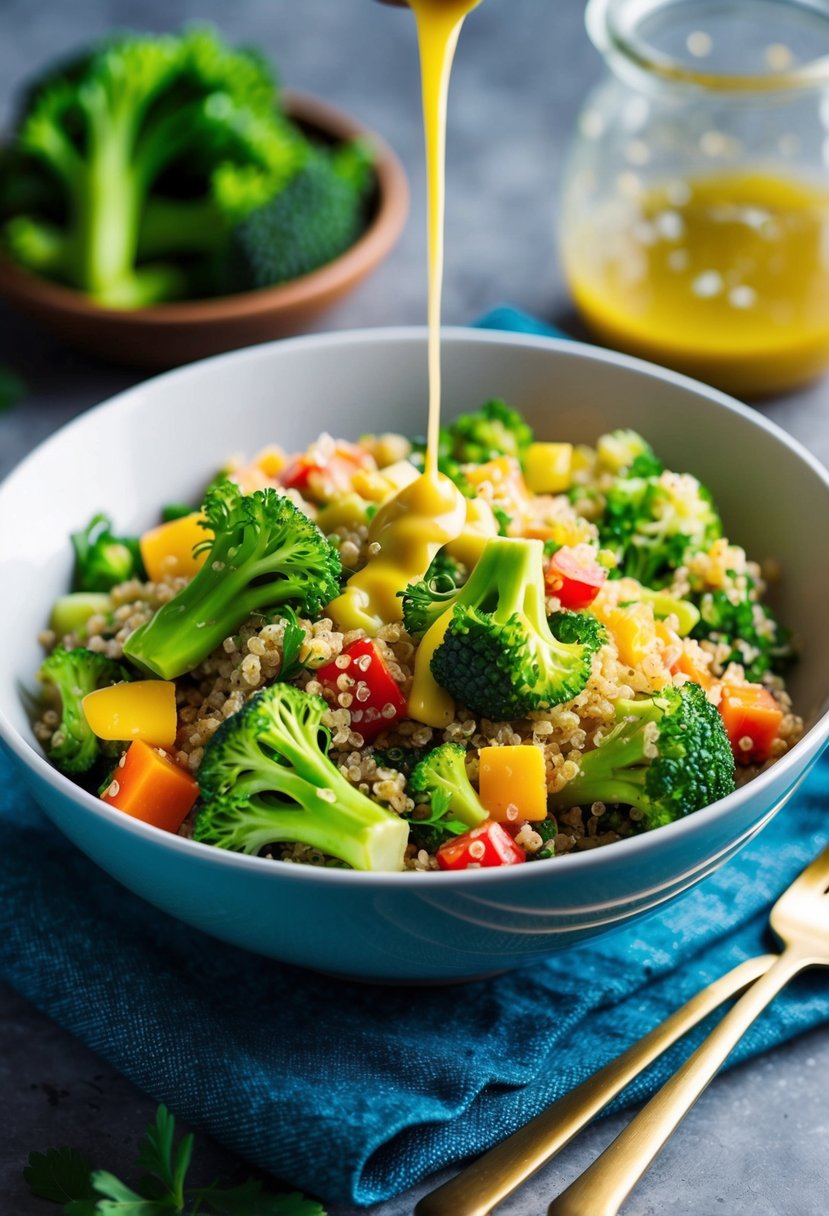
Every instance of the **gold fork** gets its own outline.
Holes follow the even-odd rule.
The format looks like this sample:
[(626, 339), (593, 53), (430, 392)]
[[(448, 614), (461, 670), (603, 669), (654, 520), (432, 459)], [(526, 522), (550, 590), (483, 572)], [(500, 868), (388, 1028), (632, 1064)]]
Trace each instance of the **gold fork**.
[(579, 1178), (549, 1205), (548, 1216), (615, 1216), (628, 1194), (714, 1076), (744, 1033), (780, 990), (797, 974), (810, 966), (829, 966), (829, 847), (787, 889), (772, 908), (770, 925), (785, 947), (772, 966), (749, 989), (683, 1065), (599, 1157)]
[(568, 1144), (573, 1137), (636, 1076), (688, 1031), (728, 999), (738, 994), (773, 965), (775, 955), (764, 955), (744, 962), (707, 987), (626, 1051), (504, 1140), (485, 1153), (455, 1177), (421, 1199), (415, 1209), (415, 1216), (485, 1216)]

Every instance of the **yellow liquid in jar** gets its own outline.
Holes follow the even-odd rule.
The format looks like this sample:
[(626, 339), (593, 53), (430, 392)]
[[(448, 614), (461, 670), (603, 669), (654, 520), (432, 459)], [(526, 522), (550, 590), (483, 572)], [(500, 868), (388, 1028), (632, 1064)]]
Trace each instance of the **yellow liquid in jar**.
[(563, 250), (566, 270), (576, 304), (595, 333), (611, 345), (687, 373), (739, 395), (758, 396), (787, 389), (814, 378), (829, 365), (829, 190), (757, 172), (707, 177), (648, 190), (636, 201), (609, 204), (584, 223), (574, 216)]

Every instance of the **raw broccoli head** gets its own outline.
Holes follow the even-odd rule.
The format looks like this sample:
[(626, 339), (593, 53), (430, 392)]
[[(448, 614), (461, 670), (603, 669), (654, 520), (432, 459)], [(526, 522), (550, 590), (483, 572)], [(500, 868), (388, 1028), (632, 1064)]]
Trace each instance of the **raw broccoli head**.
[(410, 634), (420, 637), (453, 604), (460, 588), (467, 578), (467, 570), (441, 549), (431, 563), (422, 580), (408, 585), (404, 591), (399, 593), (403, 600), (403, 618), (405, 627)]
[[(25, 163), (30, 205), (20, 206), (5, 225), (5, 240), (14, 257), (29, 269), (86, 291), (101, 304), (116, 307), (137, 307), (191, 292), (187, 268), (177, 256), (211, 251), (237, 221), (280, 189), (299, 167), (305, 155), (306, 143), (276, 111), (275, 83), (260, 56), (231, 49), (209, 29), (191, 29), (180, 35), (124, 35), (106, 42), (54, 71), (30, 89), (17, 132), (17, 148)], [(50, 199), (39, 204), (33, 192), (37, 180), (49, 187)]]
[(572, 699), (583, 689), (590, 675), (596, 635), (586, 641), (558, 641), (545, 617), (545, 593), (541, 541), (497, 537), (488, 542), (477, 565), (455, 601), (444, 639), (432, 655), (431, 671), (437, 683), (470, 710), (494, 720), (512, 720)]
[(354, 244), (366, 227), (368, 202), (374, 179), (371, 169), (373, 154), (366, 144), (357, 141), (332, 150), (321, 146), (311, 150), (304, 165), (285, 188), (241, 221), (232, 233), (228, 258), (227, 280), (237, 290), (266, 287), (308, 274), (338, 257)]
[(65, 773), (80, 774), (88, 771), (100, 756), (101, 743), (88, 724), (81, 704), (87, 694), (129, 678), (124, 668), (119, 664), (102, 655), (83, 648), (70, 649), (56, 648), (43, 663), (38, 671), (38, 679), (59, 695), (61, 719), (47, 749), (48, 758)]
[(291, 604), (305, 616), (316, 617), (324, 606), (339, 593), (340, 557), (313, 522), (286, 497), (269, 487), (244, 496), (233, 481), (217, 482), (208, 493), (203, 506), (204, 526), (212, 535), (201, 544), (206, 560), (192, 580), (126, 640), (124, 654), (141, 668), (169, 680), (190, 671), (254, 612), (262, 612), (283, 604)]
[(533, 441), (533, 431), (518, 412), (499, 399), (494, 399), (485, 403), (479, 410), (461, 415), (449, 426), (441, 429), (440, 446), (440, 455), (461, 463), (483, 463), (501, 456), (509, 456), (521, 460), (526, 450)]
[(257, 693), (245, 706), (222, 725), (207, 745), (198, 775), (202, 799), (193, 836), (198, 840), (225, 849), (257, 854), (270, 844), (300, 842), (362, 870), (401, 870), (408, 837), (408, 824), (355, 789), (328, 756), (330, 737), (321, 720), (328, 707), (324, 700), (279, 682)]
[(630, 477), (659, 477), (664, 470), (664, 465), (644, 438), (632, 429), (617, 429), (601, 436), (597, 442), (596, 452), (601, 466), (619, 476)]
[(616, 574), (629, 576), (650, 587), (663, 585), (692, 552), (707, 549), (722, 533), (722, 525), (708, 490), (691, 475), (666, 472), (657, 477), (633, 477), (616, 481), (607, 494), (605, 507), (599, 526), (601, 545), (615, 552), (618, 559)]
[(410, 790), (415, 793), (429, 795), (434, 820), (439, 823), (449, 817), (458, 821), (457, 828), (462, 832), (481, 823), (489, 816), (469, 780), (466, 768), (466, 748), (459, 744), (448, 742), (437, 747), (419, 762), (411, 774), (409, 781)]
[(691, 636), (699, 640), (707, 640), (731, 647), (727, 657), (721, 661), (722, 668), (733, 662), (742, 664), (747, 680), (758, 683), (768, 671), (780, 671), (791, 660), (793, 653), (790, 632), (781, 625), (772, 609), (758, 600), (753, 583), (749, 580), (745, 593), (730, 592), (720, 589), (702, 593), (697, 599), (700, 615), (699, 620), (691, 632)]
[(143, 577), (144, 571), (137, 539), (130, 537), (116, 537), (112, 530), (112, 521), (104, 514), (96, 514), (84, 529), (70, 535), (75, 560), (72, 584), (72, 590), (76, 592), (104, 592), (133, 577)]
[(649, 698), (619, 701), (616, 708), (617, 725), (604, 737), (598, 747), (582, 755), (579, 775), (551, 797), (554, 807), (588, 806), (595, 802), (633, 807), (641, 811), (646, 829), (665, 825), (724, 797), (734, 790), (734, 759), (722, 719), (699, 686), (689, 682), (679, 689), (670, 687)]

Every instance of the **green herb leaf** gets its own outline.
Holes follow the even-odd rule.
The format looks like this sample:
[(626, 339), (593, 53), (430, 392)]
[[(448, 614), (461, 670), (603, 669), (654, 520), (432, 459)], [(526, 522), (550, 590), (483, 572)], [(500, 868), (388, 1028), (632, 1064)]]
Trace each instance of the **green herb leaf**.
[(0, 412), (10, 409), (24, 397), (27, 391), (27, 386), (21, 377), (5, 365), (0, 364)]
[(95, 1199), (91, 1179), (92, 1167), (89, 1161), (79, 1152), (71, 1148), (63, 1147), (42, 1153), (34, 1152), (30, 1154), (28, 1166), (23, 1171), (24, 1177), (30, 1189), (35, 1196), (58, 1203)]
[(174, 1149), (175, 1120), (164, 1105), (159, 1105), (155, 1121), (148, 1129), (139, 1147), (138, 1164), (159, 1180), (164, 1188), (164, 1196), (177, 1211), (184, 1209), (184, 1180), (191, 1161), (193, 1146), (193, 1137), (189, 1134), (182, 1139), (177, 1149)]
[(97, 1216), (169, 1216), (172, 1211), (182, 1212), (182, 1207), (175, 1208), (166, 1200), (147, 1199), (137, 1193), (113, 1175), (104, 1171), (96, 1171), (92, 1176), (92, 1183), (97, 1194), (101, 1197), (93, 1210)]
[(282, 681), (291, 681), (303, 668), (299, 656), (306, 639), (305, 630), (300, 626), (295, 612), (289, 608), (283, 608), (281, 614), (285, 621), (285, 626), (282, 642), (282, 659), (278, 678)]
[(241, 1185), (230, 1189), (221, 1189), (214, 1185), (193, 1193), (192, 1197), (195, 1202), (195, 1210), (213, 1216), (325, 1216), (325, 1211), (321, 1205), (297, 1192), (279, 1195), (265, 1193), (259, 1181), (251, 1179)]

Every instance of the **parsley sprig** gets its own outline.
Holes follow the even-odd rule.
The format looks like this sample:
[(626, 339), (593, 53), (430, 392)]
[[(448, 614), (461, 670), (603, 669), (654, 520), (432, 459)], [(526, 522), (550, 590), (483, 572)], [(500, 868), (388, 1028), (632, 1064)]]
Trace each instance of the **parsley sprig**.
[(31, 1153), (24, 1175), (33, 1195), (62, 1205), (66, 1216), (234, 1216), (327, 1216), (322, 1206), (299, 1193), (275, 1194), (265, 1191), (260, 1180), (250, 1179), (235, 1187), (225, 1187), (216, 1182), (204, 1187), (188, 1187), (185, 1182), (193, 1151), (193, 1136), (188, 1134), (175, 1145), (175, 1119), (162, 1104), (140, 1143), (137, 1164), (145, 1173), (133, 1188), (107, 1171), (96, 1170), (80, 1152), (70, 1148), (51, 1149), (44, 1153)]

